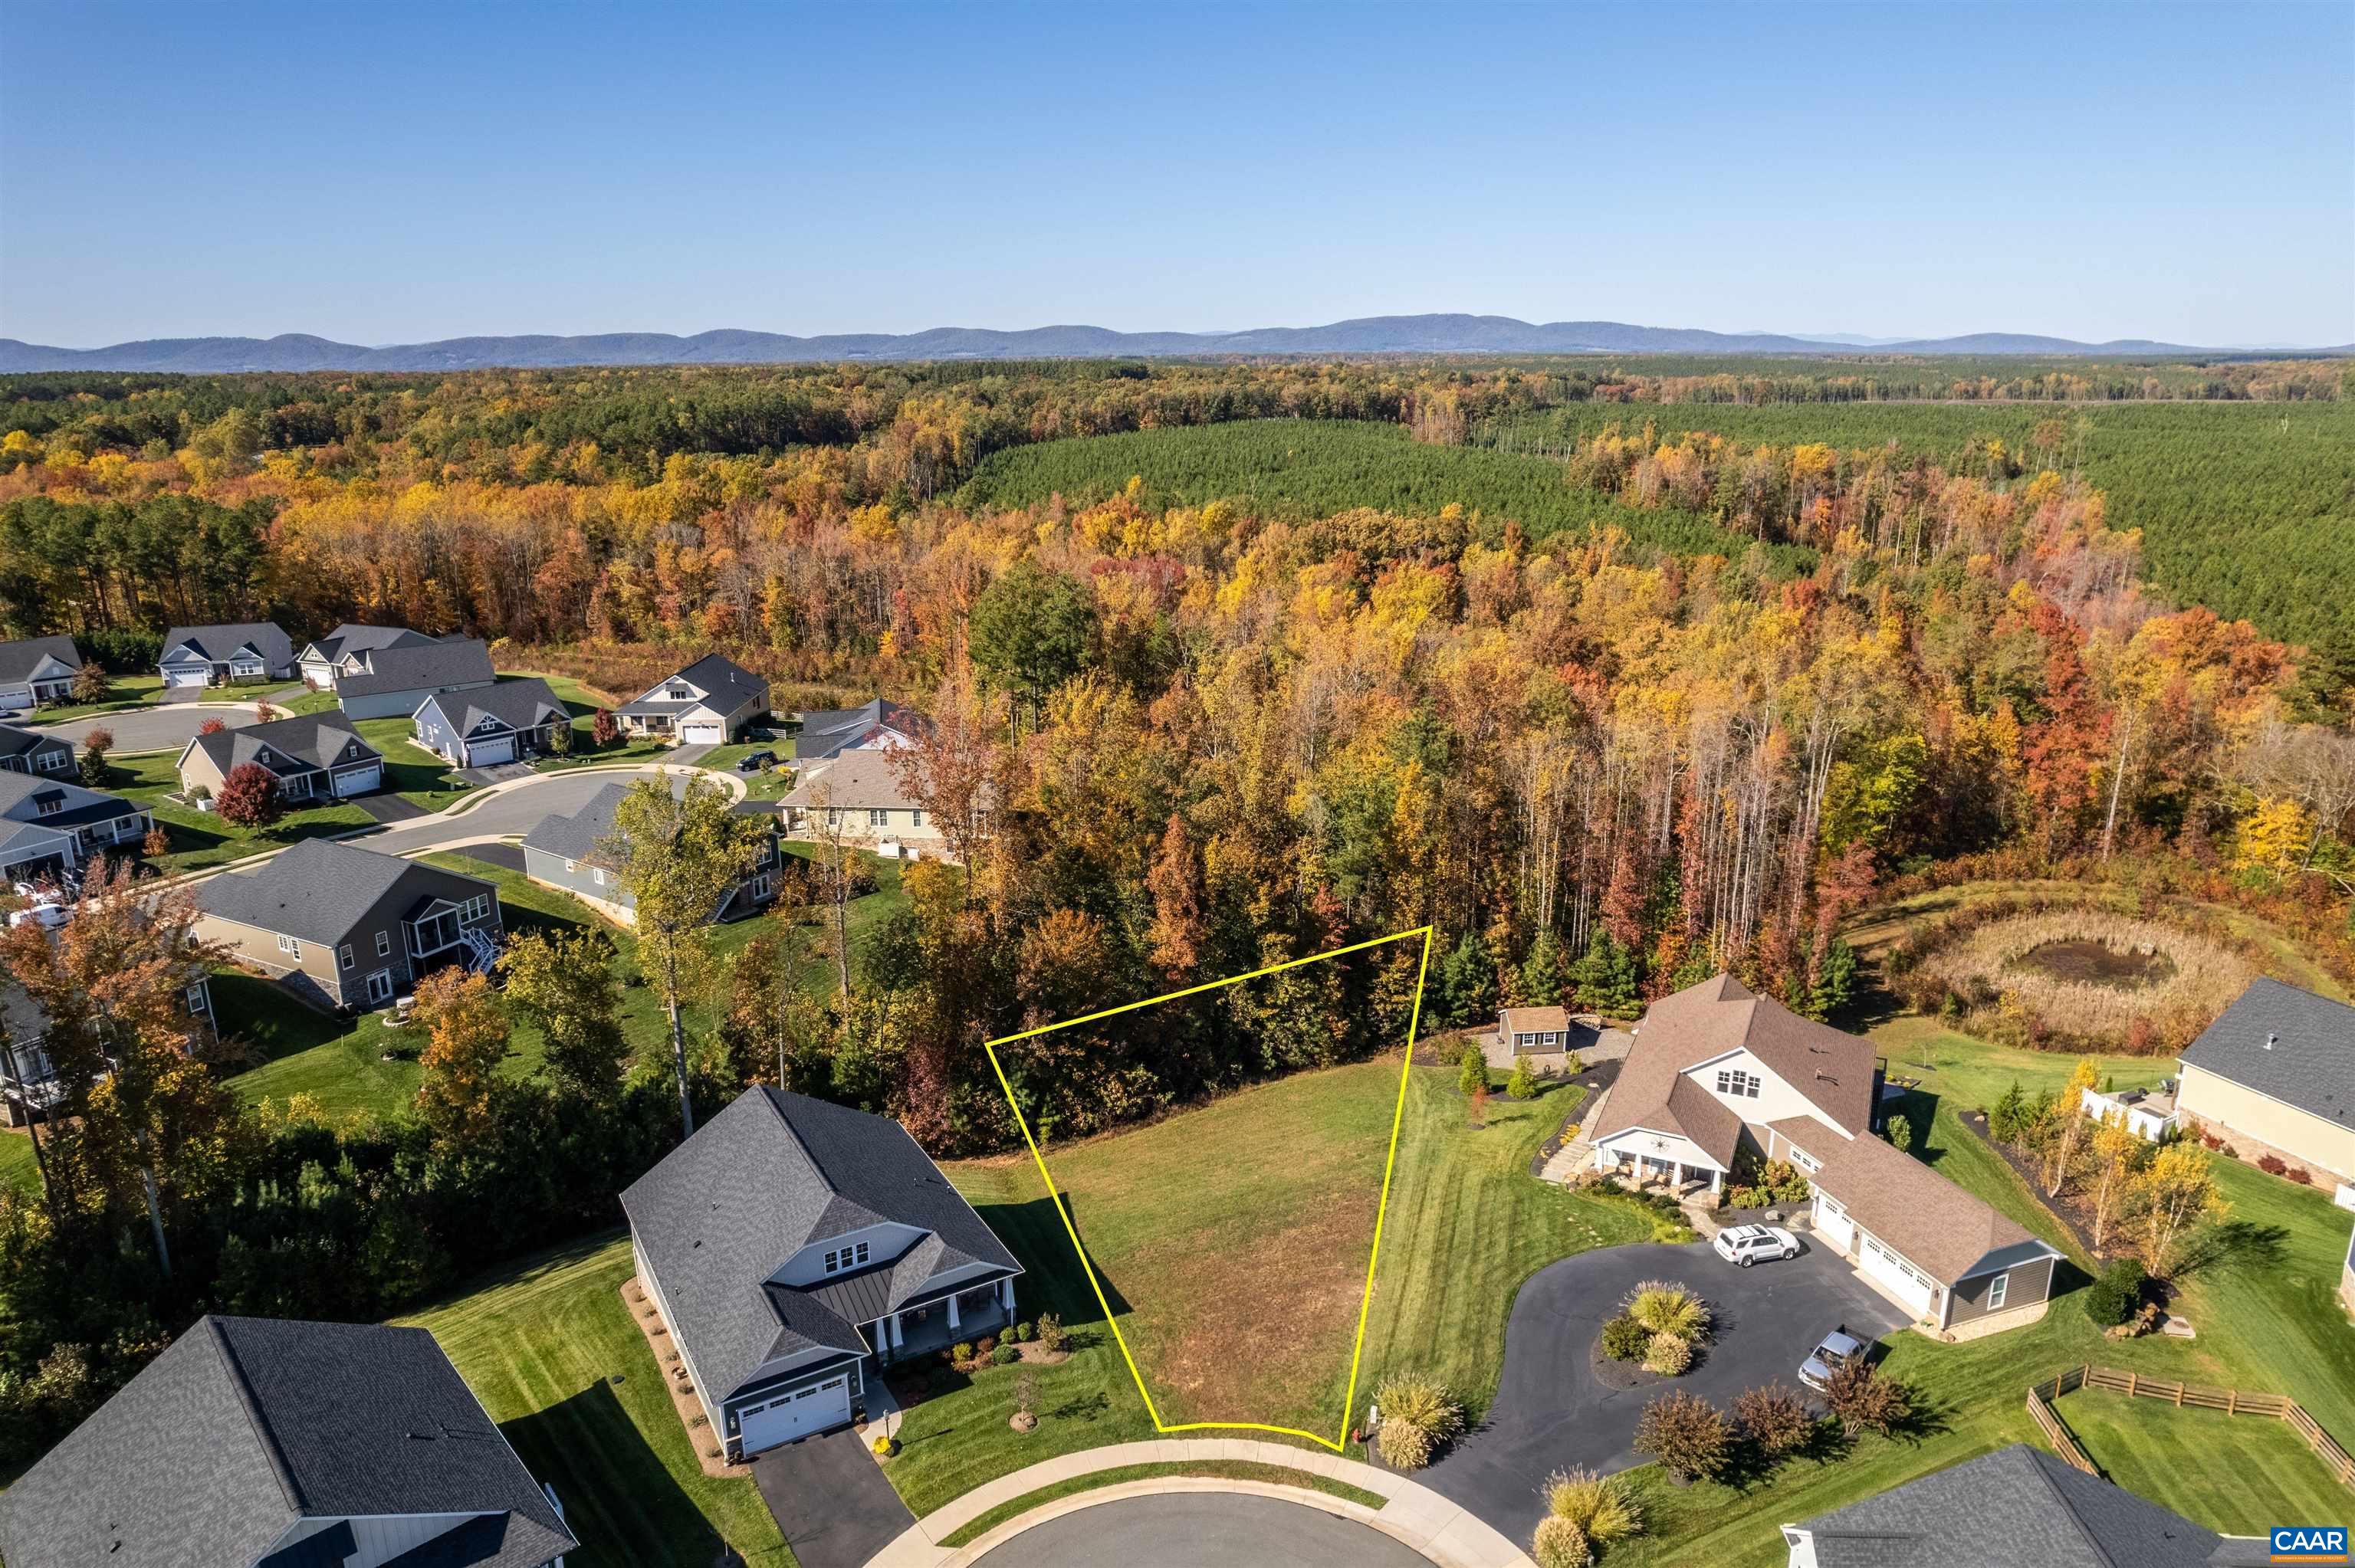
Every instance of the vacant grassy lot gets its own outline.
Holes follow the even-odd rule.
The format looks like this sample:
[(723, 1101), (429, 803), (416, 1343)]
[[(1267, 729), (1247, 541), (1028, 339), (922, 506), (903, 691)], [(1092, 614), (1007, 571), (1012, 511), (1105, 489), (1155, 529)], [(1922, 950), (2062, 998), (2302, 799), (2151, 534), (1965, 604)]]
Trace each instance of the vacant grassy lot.
[(2296, 1521), (2339, 1521), (2355, 1510), (2355, 1494), (2343, 1488), (2286, 1421), (2180, 1408), (2158, 1401), (2085, 1387), (2062, 1397), (2052, 1406), (2089, 1457), (2112, 1481), (2143, 1497), (2157, 1500), (2222, 1534), (2262, 1535), (2274, 1525)]
[(601, 1239), (532, 1257), (483, 1280), (464, 1296), (400, 1321), (430, 1329), (537, 1478), (554, 1487), (583, 1549), (567, 1561), (603, 1568), (712, 1568), (725, 1546), (752, 1568), (789, 1568), (794, 1562), (750, 1478), (717, 1479), (703, 1475), (651, 1352), (617, 1293), (634, 1270), (627, 1239)]

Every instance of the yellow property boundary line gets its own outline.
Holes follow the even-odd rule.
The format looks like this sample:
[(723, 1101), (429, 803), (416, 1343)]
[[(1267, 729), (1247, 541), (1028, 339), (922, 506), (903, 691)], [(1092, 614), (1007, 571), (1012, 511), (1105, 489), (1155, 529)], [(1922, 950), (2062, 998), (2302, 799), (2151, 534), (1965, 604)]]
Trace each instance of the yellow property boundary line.
[[(985, 1042), (985, 1048), (1026, 1142), (1157, 1433), (1222, 1429), (1268, 1432), (1304, 1438), (1340, 1454), (1345, 1453), (1350, 1412), (1354, 1406), (1367, 1323), (1419, 1022), (1433, 927), (1426, 925)], [(1251, 1422), (1200, 1422), (1169, 1425), (1163, 1421), (1071, 1217), (1069, 1208), (1046, 1163), (997, 1054), (996, 1047), (1152, 1006), (1416, 937), (1421, 938), (1421, 956), (1386, 1157), (1380, 1196), (1358, 1319), (1340, 1427), (1333, 1438), (1296, 1428)]]

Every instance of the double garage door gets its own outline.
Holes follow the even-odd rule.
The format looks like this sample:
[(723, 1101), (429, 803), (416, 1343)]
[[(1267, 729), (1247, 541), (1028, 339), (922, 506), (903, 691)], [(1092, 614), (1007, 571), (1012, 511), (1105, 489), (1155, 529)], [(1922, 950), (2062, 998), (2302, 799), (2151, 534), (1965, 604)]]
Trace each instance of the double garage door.
[(483, 767), (511, 762), (516, 759), (516, 740), (513, 735), (492, 739), (474, 741), (467, 748), (470, 766)]
[(202, 687), (209, 682), (211, 673), (209, 666), (184, 666), (165, 669), (165, 684), (168, 687)]
[(342, 798), (368, 792), (382, 787), (382, 764), (378, 762), (338, 773), (334, 778), (333, 788), (336, 797)]
[(851, 1417), (848, 1375), (845, 1373), (831, 1380), (781, 1394), (765, 1404), (751, 1406), (739, 1412), (739, 1429), (742, 1451), (750, 1454), (848, 1423)]
[(679, 730), (682, 744), (724, 744), (727, 738), (725, 724), (719, 721), (700, 721), (684, 724)]

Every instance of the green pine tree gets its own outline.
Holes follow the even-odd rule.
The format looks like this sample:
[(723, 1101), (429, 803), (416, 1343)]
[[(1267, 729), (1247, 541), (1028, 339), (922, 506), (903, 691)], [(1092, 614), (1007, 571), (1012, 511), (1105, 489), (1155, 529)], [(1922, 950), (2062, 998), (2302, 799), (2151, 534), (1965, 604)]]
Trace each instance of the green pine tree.
[(1441, 996), (1449, 1022), (1460, 1025), (1484, 1021), (1494, 1016), (1496, 1005), (1496, 974), (1487, 948), (1473, 933), (1467, 931), (1442, 963)]
[(1540, 931), (1521, 967), (1520, 977), (1523, 998), (1531, 1005), (1550, 1006), (1561, 1002), (1566, 978), (1559, 945), (1551, 929), (1546, 928)]
[(1508, 1094), (1516, 1101), (1525, 1101), (1533, 1098), (1538, 1091), (1537, 1081), (1525, 1057), (1517, 1057), (1506, 1086)]
[(1459, 1087), (1467, 1097), (1488, 1085), (1488, 1070), (1484, 1054), (1478, 1044), (1467, 1042), (1464, 1047), (1460, 1057)]

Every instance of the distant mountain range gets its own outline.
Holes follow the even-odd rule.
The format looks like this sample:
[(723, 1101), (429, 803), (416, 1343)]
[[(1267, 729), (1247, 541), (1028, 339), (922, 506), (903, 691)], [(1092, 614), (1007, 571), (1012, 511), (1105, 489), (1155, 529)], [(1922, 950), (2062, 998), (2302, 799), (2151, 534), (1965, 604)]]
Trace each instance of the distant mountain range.
[(2041, 335), (1993, 333), (1937, 339), (1886, 340), (1840, 334), (1814, 337), (1648, 327), (1605, 322), (1530, 323), (1497, 315), (1428, 314), (1364, 318), (1306, 328), (1268, 328), (1223, 333), (1124, 333), (1079, 324), (1014, 331), (943, 327), (908, 334), (855, 334), (803, 337), (742, 330), (712, 331), (684, 337), (666, 334), (486, 336), (368, 348), (305, 334), (143, 340), (81, 351), (0, 338), (0, 373), (75, 370), (186, 372), (430, 371), (481, 368), (836, 361), (1121, 357), (1125, 356), (1603, 354), (2126, 356), (2228, 352), (2139, 339), (2094, 344)]

